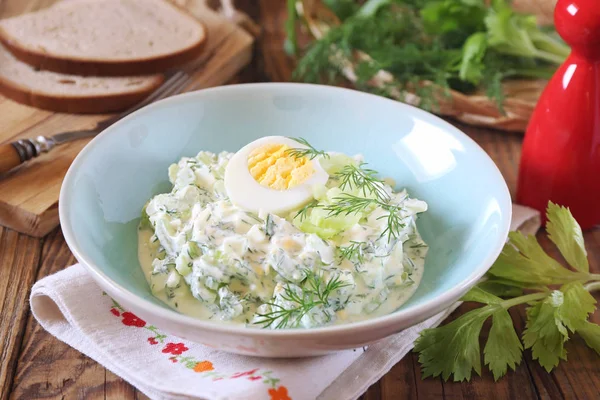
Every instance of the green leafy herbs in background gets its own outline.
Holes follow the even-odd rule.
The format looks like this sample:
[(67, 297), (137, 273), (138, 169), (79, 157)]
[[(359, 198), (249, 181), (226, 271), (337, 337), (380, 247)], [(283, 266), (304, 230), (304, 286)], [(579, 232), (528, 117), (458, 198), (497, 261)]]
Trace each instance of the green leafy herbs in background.
[[(446, 325), (422, 331), (415, 344), (415, 349), (418, 353), (424, 376), (441, 376), (445, 381), (452, 375), (455, 381), (470, 380), (473, 370), (480, 375), (482, 370), (479, 337), (485, 322), (491, 319), (491, 327), (483, 352), (483, 360), (496, 380), (505, 375), (509, 368), (514, 370), (521, 362), (523, 349), (530, 349), (535, 360), (549, 372), (562, 360), (568, 359), (564, 345), (574, 333), (580, 335), (589, 346), (600, 354), (600, 326), (589, 321), (589, 316), (596, 310), (596, 301), (589, 292), (600, 289), (600, 274), (589, 274), (589, 267), (581, 229), (568, 209), (549, 203), (547, 211), (548, 222), (547, 229), (549, 238), (557, 247), (571, 268), (565, 267), (545, 253), (534, 236), (525, 236), (519, 232), (511, 232), (508, 241), (499, 257), (481, 282), (462, 297), (463, 301), (481, 303), (481, 307), (468, 312)], [(527, 306), (526, 327), (519, 339), (508, 310), (512, 307), (522, 304)]]
[[(538, 28), (534, 16), (515, 13), (507, 0), (366, 0), (321, 0), (342, 22), (336, 26), (328, 26), (323, 37), (312, 42), (301, 57), (294, 73), (296, 79), (309, 82), (331, 83), (343, 78), (342, 69), (348, 60), (352, 63), (356, 76), (356, 87), (392, 97), (404, 89), (412, 90), (421, 97), (421, 108), (434, 108), (436, 103), (433, 88), (420, 84), (424, 81), (432, 82), (443, 90), (450, 88), (466, 93), (482, 89), (502, 107), (503, 95), (500, 83), (507, 78), (549, 78), (566, 57), (570, 51), (551, 28)], [(298, 54), (295, 26), (304, 21), (297, 11), (301, 0), (288, 0), (287, 49), (289, 54)], [(393, 75), (394, 81), (374, 86), (369, 82), (381, 69)], [(357, 57), (357, 52), (365, 53), (367, 57)]]

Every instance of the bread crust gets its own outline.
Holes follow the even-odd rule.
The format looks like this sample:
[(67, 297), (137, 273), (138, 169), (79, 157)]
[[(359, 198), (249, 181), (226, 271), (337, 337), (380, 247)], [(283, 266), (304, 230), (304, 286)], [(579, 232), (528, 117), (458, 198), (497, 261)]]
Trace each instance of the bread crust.
[(124, 110), (138, 103), (159, 87), (164, 81), (164, 76), (157, 75), (151, 85), (133, 92), (111, 94), (91, 96), (75, 96), (55, 95), (42, 92), (37, 92), (15, 82), (0, 76), (0, 91), (4, 96), (17, 102), (39, 108), (57, 112), (88, 114), (108, 113)]
[(19, 60), (40, 69), (66, 74), (85, 76), (121, 76), (144, 75), (159, 73), (184, 64), (197, 58), (202, 52), (208, 36), (205, 28), (204, 38), (193, 46), (175, 53), (167, 55), (136, 60), (103, 61), (99, 60), (55, 57), (23, 47), (7, 33), (4, 29), (0, 26), (0, 42)]
[(208, 39), (208, 31), (207, 26), (185, 10), (169, 1), (165, 1), (179, 12), (191, 18), (202, 27), (204, 36), (196, 43), (174, 53), (153, 57), (149, 57), (132, 60), (102, 60), (98, 59), (54, 56), (37, 49), (32, 49), (26, 46), (21, 45), (18, 40), (11, 35), (0, 25), (0, 42), (18, 59), (36, 68), (65, 74), (85, 76), (117, 76), (148, 75), (164, 72), (168, 70), (185, 64), (199, 57), (203, 50)]

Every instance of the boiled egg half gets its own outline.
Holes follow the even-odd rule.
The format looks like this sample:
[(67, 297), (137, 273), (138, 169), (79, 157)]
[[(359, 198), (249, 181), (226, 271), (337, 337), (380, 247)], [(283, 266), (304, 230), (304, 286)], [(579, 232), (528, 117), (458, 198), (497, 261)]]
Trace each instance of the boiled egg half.
[(243, 210), (254, 212), (264, 212), (279, 215), (300, 208), (313, 199), (313, 186), (325, 185), (329, 177), (316, 158), (312, 159), (291, 154), (290, 149), (306, 149), (306, 146), (292, 139), (281, 136), (268, 136), (249, 143), (232, 156), (225, 170), (224, 182), (227, 193), (232, 203)]

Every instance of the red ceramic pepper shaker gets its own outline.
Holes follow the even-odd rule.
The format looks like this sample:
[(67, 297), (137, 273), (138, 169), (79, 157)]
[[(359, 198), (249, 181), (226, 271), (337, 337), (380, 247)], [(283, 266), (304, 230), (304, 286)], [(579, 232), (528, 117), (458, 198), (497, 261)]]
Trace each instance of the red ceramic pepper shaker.
[(544, 214), (549, 200), (569, 208), (584, 230), (600, 224), (600, 0), (559, 0), (555, 9), (554, 18), (557, 31), (572, 48), (571, 54), (551, 79), (540, 98), (528, 126), (523, 145), (516, 202), (535, 208)]

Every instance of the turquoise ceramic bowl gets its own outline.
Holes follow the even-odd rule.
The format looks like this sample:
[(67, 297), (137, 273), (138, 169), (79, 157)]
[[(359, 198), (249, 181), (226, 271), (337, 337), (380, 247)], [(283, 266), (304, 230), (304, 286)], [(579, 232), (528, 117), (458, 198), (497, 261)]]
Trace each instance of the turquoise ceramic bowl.
[[(186, 339), (233, 352), (263, 356), (307, 356), (363, 346), (422, 321), (448, 307), (462, 296), (489, 268), (500, 252), (507, 237), (511, 215), (511, 200), (506, 184), (494, 163), (478, 145), (460, 131), (437, 117), (416, 108), (380, 97), (351, 90), (317, 85), (268, 83), (227, 86), (176, 96), (145, 107), (107, 129), (87, 145), (73, 163), (64, 181), (60, 198), (60, 217), (65, 239), (78, 260), (85, 265), (99, 286), (128, 309), (163, 330)], [(141, 207), (153, 195), (170, 190), (167, 174), (168, 166), (183, 156), (193, 156), (201, 150), (234, 152), (249, 142), (267, 135), (304, 137), (316, 147), (350, 154), (363, 153), (370, 166), (385, 176), (393, 177), (398, 185), (429, 204), (429, 210), (419, 218), (418, 227), (430, 247), (423, 279), (415, 295), (395, 313), (359, 323), (306, 330), (276, 331), (239, 327), (194, 319), (177, 313), (152, 296), (137, 260), (137, 228)]]

